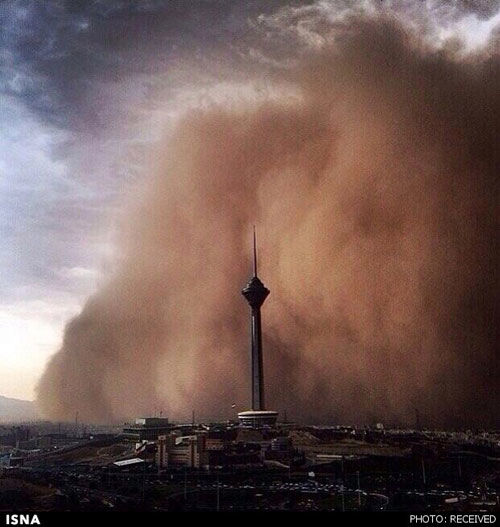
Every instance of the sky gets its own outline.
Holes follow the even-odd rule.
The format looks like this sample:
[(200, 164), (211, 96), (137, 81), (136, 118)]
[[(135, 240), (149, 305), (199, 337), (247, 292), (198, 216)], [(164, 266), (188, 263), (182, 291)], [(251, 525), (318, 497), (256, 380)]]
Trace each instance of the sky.
[[(308, 19), (313, 14), (332, 22), (354, 9), (392, 11), (431, 34), (436, 45), (447, 45), (457, 37), (464, 42), (464, 53), (471, 53), (483, 47), (500, 23), (498, 1), (363, 1), (319, 0), (315, 2), (201, 0), (188, 2), (104, 0), (86, 1), (2, 1), (0, 5), (0, 395), (31, 400), (35, 397), (35, 387), (48, 360), (60, 348), (65, 324), (80, 311), (87, 298), (94, 293), (113, 268), (119, 255), (116, 246), (121, 212), (149, 176), (148, 169), (158, 141), (165, 136), (185, 109), (224, 97), (228, 89), (235, 90), (243, 97), (258, 97), (273, 90), (265, 80), (289, 62), (288, 40), (282, 36), (293, 28), (297, 39), (314, 46), (318, 35), (308, 31)], [(254, 67), (262, 72), (256, 87), (248, 87), (247, 74)]]

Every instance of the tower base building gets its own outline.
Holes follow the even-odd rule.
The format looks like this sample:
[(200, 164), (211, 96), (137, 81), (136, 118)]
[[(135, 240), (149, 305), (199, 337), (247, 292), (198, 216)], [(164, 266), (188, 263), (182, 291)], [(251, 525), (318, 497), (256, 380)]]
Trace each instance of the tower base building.
[(278, 412), (270, 410), (249, 410), (247, 411), (239, 412), (238, 415), (239, 426), (247, 428), (261, 428), (274, 427), (276, 424), (278, 416)]

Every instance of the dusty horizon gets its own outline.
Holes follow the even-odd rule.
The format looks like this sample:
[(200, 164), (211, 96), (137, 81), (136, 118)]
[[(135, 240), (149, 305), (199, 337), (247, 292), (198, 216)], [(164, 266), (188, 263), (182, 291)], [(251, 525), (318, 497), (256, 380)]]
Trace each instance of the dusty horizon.
[(249, 311), (241, 292), (251, 273), (251, 231), (257, 225), (260, 258), (259, 275), (271, 292), (263, 308), (266, 405), (297, 421), (361, 424), (379, 422), (413, 426), (418, 411), (422, 425), (432, 427), (499, 427), (498, 298), (499, 35), (500, 1), (326, 0), (251, 0), (196, 0), (183, 4), (154, 0), (140, 4), (121, 0), (22, 2), (7, 0), (0, 5), (0, 191), (3, 205), (0, 217), (0, 342), (0, 395), (33, 400), (46, 418), (95, 422), (116, 422), (159, 411), (176, 421), (192, 414), (224, 419), (249, 406)]
[(265, 377), (268, 408), (285, 410), (292, 419), (309, 421), (414, 423), (416, 408), (427, 426), (498, 425), (498, 366), (494, 336), (497, 293), (495, 245), (498, 152), (495, 148), (499, 115), (497, 48), (464, 58), (454, 49), (436, 50), (406, 25), (388, 16), (354, 16), (321, 31), (325, 42), (294, 57), (295, 64), (269, 78), (270, 94), (257, 99), (217, 101), (189, 110), (156, 150), (151, 179), (128, 205), (119, 232), (121, 254), (115, 271), (66, 328), (62, 348), (51, 360), (38, 387), (38, 402), (44, 415), (58, 420), (78, 412), (82, 419), (106, 422), (160, 408), (174, 420), (192, 410), (219, 419), (248, 404), (248, 309), (239, 292), (248, 278), (251, 225), (258, 225), (261, 277), (272, 293), (263, 308)]

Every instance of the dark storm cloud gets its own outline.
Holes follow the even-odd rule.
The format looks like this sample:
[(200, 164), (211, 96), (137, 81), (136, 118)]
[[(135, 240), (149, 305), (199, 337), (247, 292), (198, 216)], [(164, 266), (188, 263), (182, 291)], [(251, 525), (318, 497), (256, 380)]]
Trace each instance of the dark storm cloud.
[(489, 18), (497, 13), (500, 6), (499, 0), (459, 0), (454, 7), (456, 9), (461, 13), (472, 13), (476, 15), (481, 19)]
[(39, 2), (10, 2), (3, 6), (3, 27), (1, 44), (11, 55), (10, 79), (20, 73), (16, 88), (10, 87), (3, 90), (22, 98), (31, 109), (48, 121), (80, 131), (100, 132), (112, 121), (115, 126), (130, 104), (129, 96), (138, 103), (151, 96), (161, 79), (161, 88), (173, 90), (190, 81), (188, 72), (183, 72), (184, 63), (200, 66), (207, 63), (207, 77), (223, 74), (225, 63), (234, 52), (233, 43), (242, 44), (248, 31), (248, 17), (273, 11), (285, 2), (236, 2), (228, 0), (178, 2), (174, 1), (137, 2), (133, 1), (105, 1), (81, 2), (52, 0)]
[[(0, 8), (2, 12), (0, 38), (0, 46), (3, 51), (3, 92), (19, 97), (38, 115), (53, 124), (82, 132), (99, 133), (112, 123), (116, 126), (129, 110), (131, 104), (141, 104), (160, 89), (171, 94), (194, 79), (190, 78), (202, 69), (205, 75), (197, 80), (204, 83), (224, 76), (234, 78), (239, 69), (245, 74), (235, 57), (250, 59), (248, 48), (256, 47), (279, 59), (290, 51), (288, 44), (268, 34), (251, 31), (262, 17), (278, 12), (281, 8), (296, 9), (300, 18), (313, 1), (272, 1), (258, 0), (242, 2), (232, 0), (152, 1), (141, 2), (108, 0), (84, 1), (60, 0), (34, 1), (5, 1)], [(469, 13), (482, 17), (492, 16), (499, 8), (499, 0), (468, 1), (456, 2), (434, 2), (432, 6), (437, 15), (448, 21)], [(375, 9), (385, 8), (411, 12), (416, 8), (411, 1), (402, 0), (391, 2), (372, 2)], [(321, 5), (333, 9), (350, 9), (357, 4), (346, 0), (332, 0)]]

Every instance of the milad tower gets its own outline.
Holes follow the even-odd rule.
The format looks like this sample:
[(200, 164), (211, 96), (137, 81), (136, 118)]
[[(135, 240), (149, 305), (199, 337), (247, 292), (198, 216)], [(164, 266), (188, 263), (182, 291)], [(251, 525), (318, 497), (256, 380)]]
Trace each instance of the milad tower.
[(278, 414), (277, 412), (265, 409), (264, 378), (262, 336), (261, 319), (261, 307), (266, 299), (270, 292), (264, 285), (257, 275), (257, 252), (255, 226), (253, 232), (253, 276), (242, 291), (243, 296), (245, 297), (251, 309), (251, 321), (250, 325), (251, 333), (251, 401), (252, 403), (251, 410), (245, 411), (238, 414), (239, 421), (241, 426), (252, 427), (262, 427), (275, 425)]

